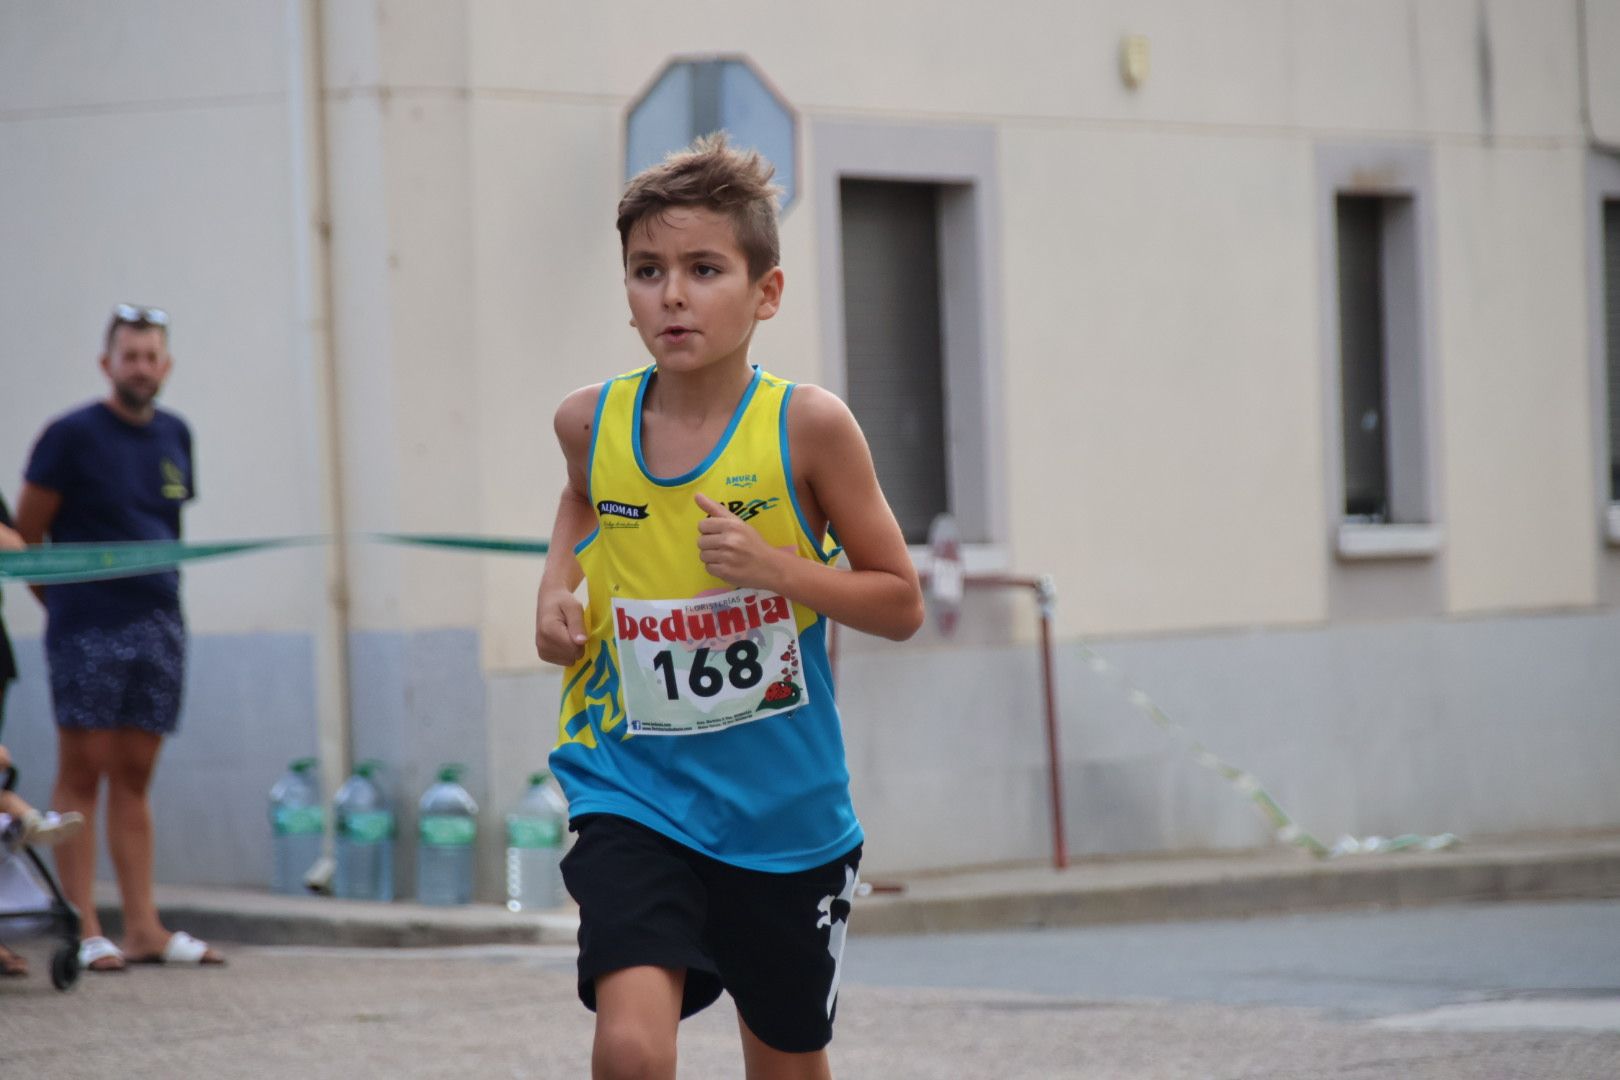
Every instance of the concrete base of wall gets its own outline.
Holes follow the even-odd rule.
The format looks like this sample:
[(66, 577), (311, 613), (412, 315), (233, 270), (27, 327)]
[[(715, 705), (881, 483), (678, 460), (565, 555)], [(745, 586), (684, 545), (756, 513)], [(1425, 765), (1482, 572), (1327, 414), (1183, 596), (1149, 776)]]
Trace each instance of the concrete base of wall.
[[(1204, 745), (1254, 775), (1305, 829), (1330, 842), (1341, 834), (1457, 833), (1466, 836), (1620, 825), (1620, 613), (1390, 623), (1094, 643), (1095, 649)], [(1051, 820), (1038, 657), (1034, 646), (914, 650), (846, 633), (838, 682), (857, 804), (868, 830), (867, 865), (898, 871), (1048, 858)], [(1130, 703), (1126, 685), (1093, 670), (1077, 643), (1057, 647), (1065, 820), (1072, 855), (1248, 848), (1270, 843), (1270, 828), (1250, 801), (1185, 751), (1186, 740), (1166, 732)]]
[[(1254, 774), (1303, 827), (1329, 842), (1340, 834), (1454, 833), (1471, 836), (1620, 826), (1620, 612), (1361, 625), (1097, 643), (1094, 647), (1205, 745)], [(866, 876), (1048, 859), (1051, 828), (1038, 659), (1031, 646), (896, 646), (844, 632), (838, 680), (855, 801), (867, 831)], [(502, 896), (502, 818), (553, 743), (559, 678), (553, 673), (484, 674), (476, 631), (356, 634), (352, 640), (355, 750), (387, 762), (401, 817), (398, 896), (411, 896), (415, 800), (443, 760), (468, 765), (466, 784), (482, 808), (478, 897), (494, 901)], [(288, 760), (314, 751), (315, 737), (311, 640), (298, 634), (196, 637), (182, 732), (165, 747), (155, 788), (160, 882), (262, 887), (270, 876), (265, 794)], [(1182, 742), (1132, 706), (1122, 685), (1091, 668), (1076, 643), (1057, 651), (1066, 827), (1073, 856), (1252, 848), (1271, 843), (1269, 828), (1249, 800), (1186, 753)], [(56, 749), (38, 640), (17, 642), (24, 676), (9, 698), (4, 737), (21, 767), (24, 797), (48, 805)]]

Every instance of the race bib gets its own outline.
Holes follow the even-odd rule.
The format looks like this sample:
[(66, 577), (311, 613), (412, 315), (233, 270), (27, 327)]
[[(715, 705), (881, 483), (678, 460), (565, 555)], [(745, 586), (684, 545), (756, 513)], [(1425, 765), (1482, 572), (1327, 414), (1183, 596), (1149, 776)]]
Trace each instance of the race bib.
[(764, 590), (741, 588), (725, 593), (684, 600), (615, 600), (613, 604), (623, 698), (629, 730), (635, 734), (688, 735), (715, 731), (806, 704), (808, 697), (793, 606), (786, 598)]

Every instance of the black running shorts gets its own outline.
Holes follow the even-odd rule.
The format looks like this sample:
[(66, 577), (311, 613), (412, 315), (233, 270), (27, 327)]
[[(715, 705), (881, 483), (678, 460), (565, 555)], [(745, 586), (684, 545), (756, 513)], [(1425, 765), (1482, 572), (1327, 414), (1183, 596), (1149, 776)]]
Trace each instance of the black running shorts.
[(775, 1050), (797, 1053), (817, 1051), (830, 1042), (848, 916), (857, 881), (860, 846), (821, 867), (782, 875), (743, 869), (707, 857), (626, 818), (594, 813), (571, 822), (579, 838), (561, 863), (566, 886), (580, 906), (578, 990), (581, 1001), (595, 1011), (595, 978), (624, 968), (645, 965), (686, 970), (682, 1019), (715, 1002), (722, 989), (730, 993), (744, 1022), (757, 1037)]

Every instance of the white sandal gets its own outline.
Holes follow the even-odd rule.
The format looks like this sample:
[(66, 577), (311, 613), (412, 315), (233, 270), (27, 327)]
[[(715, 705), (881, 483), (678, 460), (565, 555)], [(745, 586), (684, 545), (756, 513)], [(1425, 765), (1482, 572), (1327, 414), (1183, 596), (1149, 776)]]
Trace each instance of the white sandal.
[(23, 843), (33, 846), (49, 846), (69, 839), (81, 831), (85, 823), (85, 818), (81, 813), (74, 811), (63, 813), (36, 810), (24, 815), (21, 839)]
[(130, 963), (175, 965), (180, 966), (222, 966), (226, 962), (220, 957), (209, 958), (210, 947), (207, 942), (198, 939), (184, 931), (175, 931), (170, 937), (160, 954), (132, 959)]
[[(121, 950), (106, 937), (97, 935), (81, 940), (78, 955), (78, 962), (81, 970), (102, 973), (119, 972), (125, 970), (125, 957)], [(120, 962), (116, 965), (98, 968), (91, 966), (97, 961), (115, 957)]]

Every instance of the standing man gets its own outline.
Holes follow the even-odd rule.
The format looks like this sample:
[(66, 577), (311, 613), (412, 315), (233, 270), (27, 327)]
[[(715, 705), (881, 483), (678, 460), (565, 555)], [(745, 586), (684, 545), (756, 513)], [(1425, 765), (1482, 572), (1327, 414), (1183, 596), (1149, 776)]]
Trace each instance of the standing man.
[[(180, 603), (178, 571), (170, 571), (125, 578), (36, 589), (47, 610), (46, 647), (59, 747), (53, 806), (83, 813), (89, 826), (76, 838), (56, 848), (62, 887), (83, 918), (82, 968), (116, 972), (128, 962), (221, 963), (215, 951), (184, 932), (171, 933), (161, 924), (153, 897), (154, 834), (148, 790), (163, 739), (177, 727), (184, 677), (186, 634)], [(195, 496), (191, 432), (183, 420), (153, 404), (171, 370), (166, 311), (119, 304), (108, 323), (100, 366), (111, 387), (108, 397), (62, 416), (47, 426), (31, 453), (17, 510), (17, 529), (28, 543), (142, 541), (179, 539), (181, 507)], [(123, 905), (123, 949), (102, 937), (93, 898), (96, 812), (103, 780), (107, 787), (107, 835)]]

